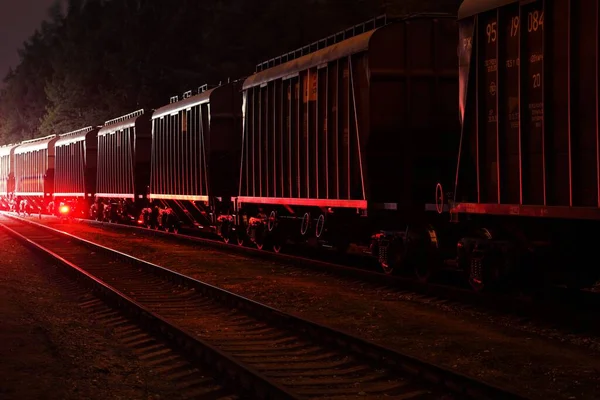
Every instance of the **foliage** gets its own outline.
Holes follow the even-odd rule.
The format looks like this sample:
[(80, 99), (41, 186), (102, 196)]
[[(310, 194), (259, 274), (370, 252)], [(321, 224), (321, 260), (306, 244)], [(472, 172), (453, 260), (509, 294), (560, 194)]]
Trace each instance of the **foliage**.
[(411, 11), (456, 11), (459, 0), (434, 1), (416, 0), (202, 0), (68, 0), (63, 13), (59, 1), (50, 9), (48, 18), (24, 45), (20, 52), (20, 64), (5, 77), (0, 97), (0, 143), (13, 142), (44, 135), (66, 132), (90, 125), (95, 125), (140, 108), (155, 108), (165, 104), (169, 97), (206, 83), (214, 84), (229, 78), (239, 79), (252, 73), (258, 62), (297, 48), (384, 12), (402, 14)]

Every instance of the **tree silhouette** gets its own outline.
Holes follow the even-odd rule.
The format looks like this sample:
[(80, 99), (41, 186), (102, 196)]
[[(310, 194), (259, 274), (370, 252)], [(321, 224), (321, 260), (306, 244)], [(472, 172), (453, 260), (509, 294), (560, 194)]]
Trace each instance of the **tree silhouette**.
[(229, 79), (238, 79), (252, 74), (257, 63), (295, 49), (382, 13), (401, 14), (420, 11), (456, 12), (460, 0), (291, 0), (69, 0), (63, 12), (59, 0), (48, 10), (48, 18), (24, 44), (19, 53), (21, 62), (4, 77), (5, 86), (0, 93), (0, 143), (7, 143), (54, 133), (63, 133), (89, 125), (94, 125), (140, 108), (155, 108), (165, 104), (169, 97), (197, 87), (205, 83), (213, 84)]

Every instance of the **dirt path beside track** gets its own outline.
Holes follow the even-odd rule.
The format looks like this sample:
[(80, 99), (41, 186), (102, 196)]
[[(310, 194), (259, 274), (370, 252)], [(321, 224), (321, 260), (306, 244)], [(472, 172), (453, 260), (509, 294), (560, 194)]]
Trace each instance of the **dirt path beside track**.
[(77, 295), (68, 291), (56, 280), (58, 276), (53, 266), (47, 265), (32, 256), (30, 252), (0, 230), (0, 398), (4, 400), (53, 399), (174, 399), (181, 398), (172, 387), (158, 379), (152, 371), (140, 363), (136, 355), (113, 339), (110, 333), (77, 304)]

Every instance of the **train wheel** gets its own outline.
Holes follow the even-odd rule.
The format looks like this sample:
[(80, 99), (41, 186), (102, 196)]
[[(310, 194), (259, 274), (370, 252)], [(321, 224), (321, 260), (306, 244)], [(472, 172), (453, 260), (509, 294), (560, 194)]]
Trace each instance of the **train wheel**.
[(438, 235), (435, 229), (431, 225), (425, 229), (423, 234), (418, 242), (417, 248), (413, 258), (414, 272), (417, 279), (421, 282), (428, 283), (439, 270), (440, 264), (439, 253), (439, 246)]
[(254, 232), (255, 236), (253, 241), (256, 246), (258, 250), (263, 250), (265, 243), (267, 243), (271, 240), (266, 236), (264, 230), (264, 226), (263, 229), (258, 229)]
[(432, 266), (428, 265), (426, 261), (422, 262), (424, 263), (419, 263), (419, 265), (415, 267), (415, 275), (419, 281), (425, 283), (431, 280), (431, 276), (432, 277), (434, 272)]
[(379, 261), (383, 272), (388, 275), (392, 275), (398, 273), (398, 271), (405, 267), (406, 261), (406, 247), (402, 241), (395, 241), (388, 247), (387, 251), (387, 255), (383, 260)]
[(380, 263), (382, 270), (386, 275), (393, 275), (394, 271), (394, 266), (386, 263)]
[(384, 262), (380, 262), (380, 265), (383, 272), (387, 275), (393, 275), (397, 273), (402, 268), (403, 262), (398, 256), (390, 255), (390, 258)]
[(486, 290), (486, 286), (484, 282), (479, 280), (474, 280), (476, 279), (469, 278), (469, 284), (473, 291), (478, 292), (482, 292)]
[(414, 268), (414, 273), (418, 281), (426, 283), (432, 280), (436, 275), (440, 271), (442, 262), (438, 253), (436, 252), (437, 250), (430, 247), (422, 250), (426, 253), (417, 254), (416, 258), (413, 262)]
[(269, 243), (271, 246), (272, 250), (276, 253), (280, 253), (284, 242), (285, 242), (284, 238), (282, 236), (282, 232), (278, 230), (272, 233), (269, 239)]

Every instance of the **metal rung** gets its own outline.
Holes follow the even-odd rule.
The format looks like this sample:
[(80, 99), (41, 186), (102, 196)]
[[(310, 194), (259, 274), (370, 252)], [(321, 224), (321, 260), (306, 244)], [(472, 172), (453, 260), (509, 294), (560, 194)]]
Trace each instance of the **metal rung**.
[(388, 15), (382, 15), (364, 22), (325, 38), (302, 47), (293, 51), (258, 64), (256, 67), (256, 72), (260, 72), (264, 70), (312, 53), (355, 36), (388, 24)]
[(23, 141), (19, 144), (24, 144), (35, 143), (35, 142), (47, 140), (58, 136), (53, 134), (54, 135), (49, 135), (44, 137), (31, 139), (24, 141)]
[(88, 127), (66, 133), (59, 135), (62, 137), (80, 134), (89, 132), (95, 128), (91, 126)]
[(105, 122), (105, 126), (116, 124), (132, 118), (140, 116), (144, 114), (144, 111), (145, 110), (141, 109), (134, 112), (125, 115)]

